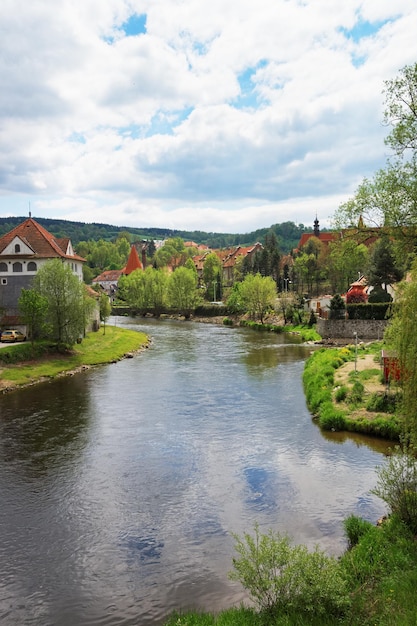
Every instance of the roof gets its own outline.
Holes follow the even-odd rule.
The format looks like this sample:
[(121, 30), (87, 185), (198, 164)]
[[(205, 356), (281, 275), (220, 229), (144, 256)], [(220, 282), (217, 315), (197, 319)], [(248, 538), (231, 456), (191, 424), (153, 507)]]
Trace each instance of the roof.
[(144, 269), (138, 255), (136, 247), (132, 245), (127, 263), (125, 267), (122, 272), (123, 274), (128, 275), (134, 271), (138, 269)]
[(0, 255), (15, 238), (18, 238), (32, 250), (33, 254), (25, 256), (31, 256), (35, 258), (64, 258), (74, 260), (81, 262), (85, 262), (84, 258), (75, 254), (66, 254), (71, 240), (67, 238), (56, 238), (32, 218), (29, 218), (17, 226), (8, 233), (0, 237)]
[(106, 282), (113, 282), (117, 283), (120, 277), (123, 273), (123, 270), (106, 270), (92, 280), (93, 283)]
[(314, 237), (318, 239), (322, 242), (326, 244), (335, 241), (338, 237), (336, 234), (331, 232), (321, 233), (320, 232), (318, 236), (311, 232), (312, 233), (304, 233), (302, 234), (297, 247), (299, 249), (306, 245), (306, 244), (310, 238)]

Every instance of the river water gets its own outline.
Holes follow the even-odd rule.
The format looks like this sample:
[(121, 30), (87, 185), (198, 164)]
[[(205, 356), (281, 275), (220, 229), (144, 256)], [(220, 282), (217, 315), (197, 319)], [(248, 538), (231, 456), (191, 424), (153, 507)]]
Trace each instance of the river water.
[(256, 521), (263, 532), (270, 528), (292, 535), (294, 542), (317, 545), (334, 555), (345, 549), (342, 522), (352, 512), (374, 522), (385, 511), (382, 503), (368, 492), (375, 484), (375, 467), (381, 462), (388, 445), (369, 438), (321, 433), (306, 408), (301, 379), (304, 363), (312, 348), (291, 337), (189, 322), (165, 322), (112, 318), (111, 323), (141, 330), (152, 337), (151, 347), (133, 358), (0, 397), (0, 623), (4, 626), (23, 624), (41, 626), (134, 626), (159, 625), (173, 609), (219, 610), (246, 600), (241, 586), (228, 580), (234, 548), (233, 533), (251, 532)]

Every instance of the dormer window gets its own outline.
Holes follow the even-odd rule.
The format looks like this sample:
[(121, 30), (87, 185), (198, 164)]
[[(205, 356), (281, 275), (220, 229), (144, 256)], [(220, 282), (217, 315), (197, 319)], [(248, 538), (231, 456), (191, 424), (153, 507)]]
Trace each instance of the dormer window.
[(21, 250), (20, 248), (20, 244), (15, 244), (15, 251), (16, 255), (18, 252), (19, 254)]

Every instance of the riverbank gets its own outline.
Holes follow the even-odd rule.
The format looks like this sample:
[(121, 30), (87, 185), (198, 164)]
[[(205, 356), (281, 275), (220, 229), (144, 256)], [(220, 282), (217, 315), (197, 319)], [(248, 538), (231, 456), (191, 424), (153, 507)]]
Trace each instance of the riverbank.
[(0, 393), (7, 393), (26, 386), (50, 380), (60, 376), (71, 375), (94, 366), (116, 362), (124, 358), (128, 358), (149, 345), (149, 338), (143, 333), (112, 326), (106, 326), (105, 332), (101, 331), (88, 333), (81, 343), (75, 345), (71, 351), (60, 355), (54, 346), (45, 342), (36, 343), (34, 351), (29, 343), (12, 345), (2, 349), (0, 356)]
[(397, 442), (401, 433), (401, 425), (397, 411), (400, 392), (395, 383), (388, 388), (383, 380), (380, 358), (382, 343), (376, 342), (357, 347), (352, 345), (341, 348), (328, 348), (319, 350), (312, 355), (306, 363), (303, 376), (304, 387), (308, 408), (323, 430), (355, 432), (380, 437)]

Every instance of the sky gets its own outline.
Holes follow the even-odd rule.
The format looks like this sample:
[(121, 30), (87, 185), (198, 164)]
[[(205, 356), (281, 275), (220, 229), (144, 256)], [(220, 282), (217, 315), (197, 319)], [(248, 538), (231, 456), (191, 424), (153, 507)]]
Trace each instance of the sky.
[(287, 221), (312, 225), (317, 214), (321, 227), (329, 227), (339, 205), (351, 198), (361, 181), (385, 165), (389, 152), (383, 141), (389, 131), (383, 124), (385, 82), (397, 76), (400, 69), (417, 61), (417, 3), (413, 0), (154, 0), (1, 0), (0, 9), (0, 217), (28, 215), (139, 228), (153, 227), (213, 232), (244, 233)]

